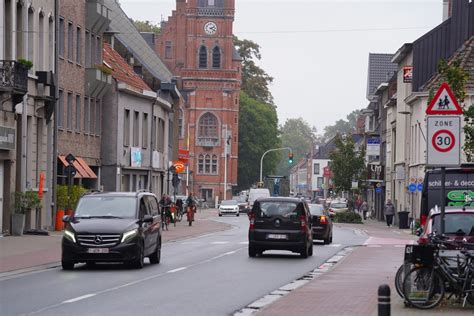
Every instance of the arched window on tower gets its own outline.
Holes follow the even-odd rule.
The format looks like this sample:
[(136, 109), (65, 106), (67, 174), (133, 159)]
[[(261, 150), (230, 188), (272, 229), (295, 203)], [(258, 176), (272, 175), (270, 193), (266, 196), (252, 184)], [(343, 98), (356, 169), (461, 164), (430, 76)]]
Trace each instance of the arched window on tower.
[(205, 46), (201, 46), (199, 50), (199, 68), (207, 68), (207, 49)]
[(215, 68), (220, 68), (221, 66), (221, 51), (219, 47), (220, 46), (217, 46), (213, 48), (212, 57), (212, 67)]
[(219, 142), (218, 125), (219, 125), (217, 117), (211, 113), (208, 112), (201, 116), (200, 120), (199, 118), (198, 137), (197, 142), (198, 146), (209, 147), (213, 147), (218, 146)]

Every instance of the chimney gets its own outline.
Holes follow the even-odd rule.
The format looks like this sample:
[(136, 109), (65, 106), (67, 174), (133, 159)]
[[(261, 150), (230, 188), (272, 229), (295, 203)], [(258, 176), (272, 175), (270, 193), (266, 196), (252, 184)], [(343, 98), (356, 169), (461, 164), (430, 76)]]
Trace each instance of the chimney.
[(443, 21), (447, 20), (452, 14), (452, 0), (443, 0), (443, 15), (442, 17)]

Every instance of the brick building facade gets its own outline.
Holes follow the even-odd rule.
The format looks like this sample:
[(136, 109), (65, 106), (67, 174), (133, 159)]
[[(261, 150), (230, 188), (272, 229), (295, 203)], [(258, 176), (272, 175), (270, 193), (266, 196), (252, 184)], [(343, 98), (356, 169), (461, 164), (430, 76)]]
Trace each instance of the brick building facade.
[(179, 136), (181, 149), (189, 148), (190, 156), (188, 165), (190, 176), (182, 175), (183, 179), (188, 178), (188, 188), (201, 198), (212, 199), (217, 195), (220, 199), (232, 197), (232, 187), (237, 185), (238, 139), (238, 125), (241, 59), (233, 45), (233, 26), (235, 7), (235, 0), (176, 0), (176, 9), (162, 26), (161, 32), (155, 40), (156, 51), (174, 75), (180, 78), (182, 90), (186, 101), (180, 120)]
[(77, 171), (75, 178), (75, 183), (80, 183), (90, 189), (100, 189), (100, 165), (102, 97), (111, 84), (113, 78), (102, 69), (103, 34), (110, 22), (109, 15), (110, 9), (105, 6), (102, 0), (83, 0), (79, 1), (61, 1), (59, 8), (59, 47), (58, 51), (59, 83), (58, 102), (56, 116), (58, 131), (58, 184), (67, 184), (65, 169), (67, 163), (64, 156), (71, 154), (78, 158), (74, 165)]

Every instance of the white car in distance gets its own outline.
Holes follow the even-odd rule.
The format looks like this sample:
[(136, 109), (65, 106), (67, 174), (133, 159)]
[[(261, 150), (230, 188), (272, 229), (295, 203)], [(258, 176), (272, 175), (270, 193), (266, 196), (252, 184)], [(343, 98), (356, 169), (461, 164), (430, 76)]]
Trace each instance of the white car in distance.
[(229, 214), (239, 216), (239, 206), (237, 201), (235, 200), (225, 200), (221, 202), (218, 209), (218, 215), (221, 216), (227, 214)]

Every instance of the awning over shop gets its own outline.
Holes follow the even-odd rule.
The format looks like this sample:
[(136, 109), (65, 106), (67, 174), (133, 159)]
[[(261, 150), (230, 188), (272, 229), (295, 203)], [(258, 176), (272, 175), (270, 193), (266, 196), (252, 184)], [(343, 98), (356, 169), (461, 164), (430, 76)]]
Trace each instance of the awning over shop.
[[(86, 178), (95, 179), (98, 177), (97, 176), (94, 172), (88, 165), (81, 157), (76, 157), (76, 159), (73, 164), (74, 167), (77, 171), (75, 177), (76, 178)], [(66, 168), (69, 165), (65, 158), (65, 156), (61, 155), (57, 156)]]

